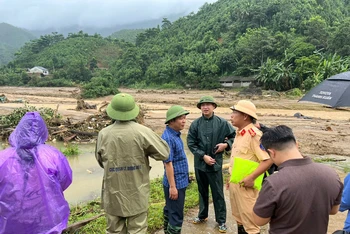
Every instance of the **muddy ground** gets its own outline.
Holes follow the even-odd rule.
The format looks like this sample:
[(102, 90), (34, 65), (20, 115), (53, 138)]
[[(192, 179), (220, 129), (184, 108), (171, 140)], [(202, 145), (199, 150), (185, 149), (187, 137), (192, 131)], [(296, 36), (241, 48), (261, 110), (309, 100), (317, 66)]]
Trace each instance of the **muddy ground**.
[[(145, 124), (160, 134), (163, 130), (166, 110), (173, 104), (179, 104), (184, 106), (189, 112), (186, 129), (182, 132), (186, 134), (190, 123), (196, 118), (200, 116), (200, 110), (196, 108), (196, 104), (200, 97), (204, 95), (213, 95), (219, 106), (215, 111), (216, 114), (229, 120), (232, 111), (228, 108), (241, 99), (249, 99), (253, 101), (257, 107), (257, 111), (260, 122), (268, 126), (274, 126), (282, 124), (290, 126), (293, 130), (297, 138), (301, 152), (312, 157), (322, 158), (322, 157), (339, 159), (340, 158), (347, 159), (350, 155), (350, 109), (336, 110), (325, 107), (319, 104), (307, 103), (299, 103), (297, 98), (289, 98), (284, 95), (273, 92), (265, 92), (260, 96), (255, 95), (243, 96), (238, 95), (238, 92), (223, 90), (204, 91), (192, 90), (142, 90), (120, 89), (120, 91), (132, 94), (145, 112)], [(76, 88), (38, 88), (8, 87), (0, 87), (0, 95), (4, 94), (10, 102), (4, 103), (0, 103), (0, 115), (10, 114), (14, 109), (22, 106), (26, 103), (39, 107), (49, 107), (54, 109), (58, 108), (58, 112), (65, 118), (69, 118), (73, 122), (78, 122), (97, 112), (100, 106), (111, 100), (112, 96), (88, 100), (84, 101), (88, 103), (97, 105), (97, 109), (92, 109), (76, 111), (77, 99), (80, 91)], [(345, 213), (340, 213), (333, 217), (332, 215), (329, 227), (329, 233), (342, 227), (345, 217)], [(348, 165), (335, 162), (333, 165), (337, 170), (343, 180), (345, 174), (343, 171), (344, 167), (349, 169)], [(293, 117), (296, 112), (302, 114), (304, 118)]]

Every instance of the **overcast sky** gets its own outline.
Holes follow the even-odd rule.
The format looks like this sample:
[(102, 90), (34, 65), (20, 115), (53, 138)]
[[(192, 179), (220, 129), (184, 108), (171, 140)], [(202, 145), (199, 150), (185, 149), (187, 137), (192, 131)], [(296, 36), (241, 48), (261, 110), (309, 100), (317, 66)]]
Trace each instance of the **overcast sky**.
[(174, 14), (196, 12), (205, 2), (212, 3), (218, 0), (0, 0), (0, 23), (5, 22), (13, 25), (31, 30), (41, 30), (52, 27), (59, 28), (73, 25), (99, 27), (106, 27), (116, 25), (126, 24), (163, 17)]

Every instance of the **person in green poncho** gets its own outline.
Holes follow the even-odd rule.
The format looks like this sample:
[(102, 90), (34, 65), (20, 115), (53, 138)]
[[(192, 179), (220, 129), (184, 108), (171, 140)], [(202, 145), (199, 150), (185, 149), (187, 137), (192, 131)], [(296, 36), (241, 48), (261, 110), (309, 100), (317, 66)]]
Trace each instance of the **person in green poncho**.
[(217, 106), (217, 105), (212, 96), (203, 96), (197, 104), (197, 107), (202, 111), (202, 116), (193, 121), (188, 132), (187, 143), (190, 150), (194, 156), (194, 160), (195, 174), (198, 185), (199, 199), (200, 204), (198, 216), (194, 218), (193, 223), (196, 224), (202, 223), (206, 221), (208, 217), (209, 201), (209, 185), (211, 190), (214, 205), (215, 215), (215, 219), (219, 226), (219, 231), (223, 233), (227, 231), (226, 222), (226, 206), (224, 197), (223, 186), (222, 165), (223, 159), (222, 155), (224, 150), (230, 151), (235, 135), (235, 130), (228, 121), (214, 114), (214, 110)]

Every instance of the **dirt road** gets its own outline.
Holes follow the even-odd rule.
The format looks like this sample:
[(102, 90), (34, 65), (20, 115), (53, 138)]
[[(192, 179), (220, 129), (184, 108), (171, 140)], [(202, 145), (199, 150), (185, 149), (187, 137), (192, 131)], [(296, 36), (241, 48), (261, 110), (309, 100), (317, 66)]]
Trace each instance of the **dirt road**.
[[(293, 130), (297, 138), (302, 153), (313, 157), (342, 158), (349, 159), (350, 153), (350, 110), (336, 110), (324, 107), (318, 104), (302, 103), (298, 103), (296, 99), (289, 99), (278, 94), (272, 93), (267, 95), (242, 97), (238, 96), (237, 92), (220, 90), (209, 91), (187, 90), (142, 90), (120, 89), (120, 91), (132, 94), (145, 111), (145, 124), (160, 134), (163, 130), (166, 110), (173, 104), (179, 104), (184, 106), (190, 112), (186, 127), (183, 133), (186, 134), (190, 123), (196, 118), (200, 116), (200, 110), (196, 108), (196, 104), (200, 97), (204, 95), (213, 95), (219, 105), (214, 113), (229, 120), (231, 112), (229, 108), (237, 101), (241, 99), (250, 99), (256, 104), (258, 111), (259, 122), (263, 123), (268, 126), (274, 126), (282, 124), (290, 126)], [(12, 87), (0, 87), (0, 95), (3, 94), (12, 102), (4, 103), (0, 103), (0, 115), (9, 114), (16, 108), (23, 106), (25, 103), (39, 107), (49, 107), (54, 109), (58, 108), (58, 112), (65, 118), (69, 117), (73, 121), (78, 121), (86, 118), (90, 115), (98, 111), (94, 110), (75, 111), (77, 101), (76, 98), (79, 90), (75, 88), (34, 88)], [(345, 213), (340, 213), (333, 217), (332, 215), (329, 227), (329, 233), (342, 227), (345, 219)], [(345, 175), (344, 170), (350, 170), (350, 164), (333, 163), (333, 166), (337, 168), (338, 172), (343, 179)], [(84, 100), (90, 104), (96, 104), (98, 109), (101, 104), (111, 100), (112, 96), (88, 100)], [(298, 118), (294, 117), (294, 113), (301, 113), (305, 118)], [(209, 222), (210, 229), (212, 229)]]

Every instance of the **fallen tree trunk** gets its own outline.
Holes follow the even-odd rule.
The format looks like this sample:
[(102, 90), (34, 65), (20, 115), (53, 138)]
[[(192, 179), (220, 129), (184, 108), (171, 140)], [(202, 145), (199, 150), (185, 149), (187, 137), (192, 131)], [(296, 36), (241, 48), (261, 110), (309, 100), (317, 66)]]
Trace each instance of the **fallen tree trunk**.
[(64, 129), (62, 130), (56, 131), (51, 133), (51, 135), (55, 135), (61, 133), (67, 132), (68, 130), (69, 129)]
[(69, 130), (67, 131), (78, 135), (81, 135), (92, 136), (96, 136), (99, 134), (95, 132), (86, 132), (74, 130)]
[(93, 221), (104, 215), (104, 213), (102, 213), (98, 215), (88, 219), (81, 221), (78, 222), (70, 225), (65, 229), (64, 228), (63, 233), (68, 233), (66, 234), (74, 233), (79, 229), (84, 226), (91, 222), (92, 221)]
[(78, 135), (74, 134), (71, 136), (67, 137), (63, 139), (65, 141), (63, 142), (68, 142), (73, 139)]

